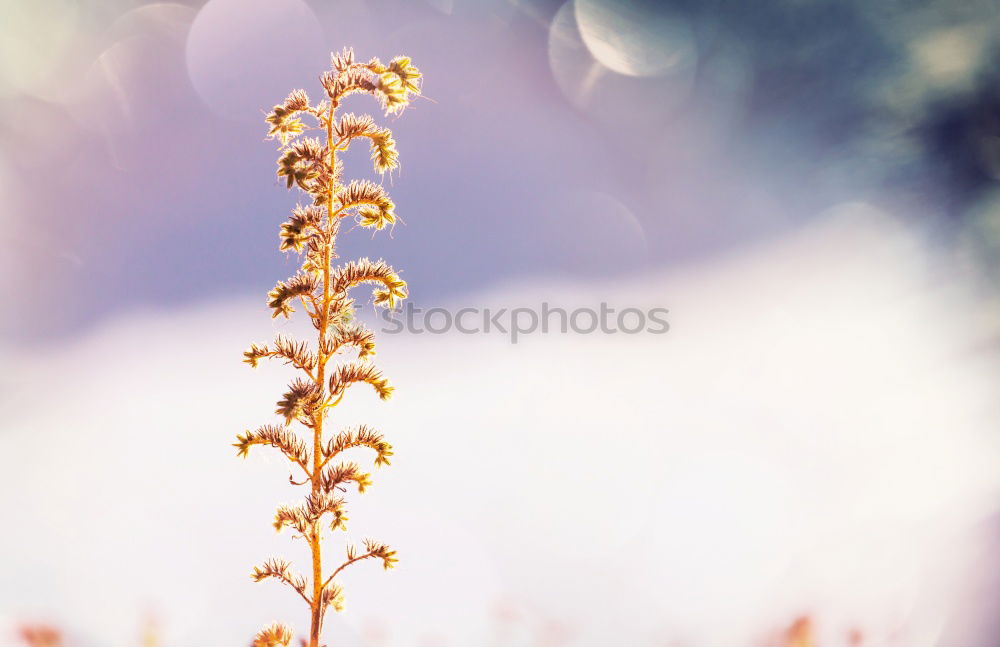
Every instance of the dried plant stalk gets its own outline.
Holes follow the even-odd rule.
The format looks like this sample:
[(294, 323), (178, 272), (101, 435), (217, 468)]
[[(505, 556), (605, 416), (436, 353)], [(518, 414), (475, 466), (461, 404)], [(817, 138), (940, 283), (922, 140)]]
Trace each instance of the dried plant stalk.
[[(244, 361), (254, 367), (263, 359), (274, 358), (292, 366), (303, 375), (292, 380), (275, 409), (283, 424), (267, 425), (239, 435), (235, 444), (240, 455), (245, 457), (253, 445), (267, 445), (281, 451), (304, 476), (300, 484), (310, 488), (302, 504), (279, 507), (273, 524), (278, 531), (288, 527), (306, 540), (312, 555), (312, 578), (296, 574), (286, 560), (269, 559), (252, 571), (254, 581), (274, 579), (290, 587), (310, 606), (311, 620), (308, 647), (318, 647), (326, 610), (343, 608), (343, 593), (335, 578), (352, 563), (377, 558), (387, 570), (397, 561), (393, 550), (378, 541), (365, 540), (362, 548), (347, 547), (346, 561), (327, 575), (323, 570), (322, 553), (323, 526), (328, 523), (331, 530), (343, 529), (347, 520), (343, 493), (349, 484), (364, 492), (371, 479), (356, 463), (333, 462), (343, 450), (359, 447), (375, 452), (375, 467), (388, 464), (393, 450), (380, 433), (364, 425), (350, 427), (327, 439), (323, 434), (329, 411), (340, 403), (349, 386), (368, 383), (383, 400), (391, 396), (392, 388), (370, 360), (374, 352), (374, 334), (354, 320), (354, 302), (348, 292), (362, 284), (374, 284), (374, 305), (390, 308), (408, 295), (406, 284), (388, 263), (363, 259), (332, 267), (341, 222), (351, 217), (359, 227), (381, 230), (396, 223), (395, 206), (382, 185), (367, 180), (344, 182), (337, 154), (347, 149), (355, 139), (368, 139), (373, 167), (380, 174), (398, 167), (398, 152), (390, 129), (378, 126), (370, 115), (336, 114), (345, 97), (360, 92), (377, 98), (386, 115), (399, 114), (420, 91), (421, 75), (407, 57), (398, 56), (385, 65), (376, 58), (361, 64), (349, 48), (332, 56), (332, 67), (319, 77), (328, 98), (313, 106), (305, 92), (297, 89), (267, 115), (268, 136), (281, 142), (277, 174), (289, 188), (296, 187), (310, 196), (311, 204), (297, 206), (279, 231), (279, 249), (300, 254), (303, 263), (293, 278), (279, 282), (267, 296), (273, 317), (288, 317), (300, 304), (318, 332), (315, 347), (280, 335), (271, 345), (252, 345), (244, 354)], [(263, 628), (252, 642), (255, 647), (287, 646), (292, 639), (291, 629), (278, 623)], [(342, 353), (354, 353), (356, 359), (333, 366), (328, 362)], [(309, 129), (325, 133), (323, 139), (305, 136)], [(305, 440), (292, 427), (294, 422), (307, 430)]]

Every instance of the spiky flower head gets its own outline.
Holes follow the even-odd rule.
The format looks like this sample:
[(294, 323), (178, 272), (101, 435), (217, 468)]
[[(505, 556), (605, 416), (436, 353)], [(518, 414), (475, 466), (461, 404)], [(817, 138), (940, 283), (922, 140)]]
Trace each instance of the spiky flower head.
[(394, 567), (398, 560), (394, 555), (398, 554), (387, 545), (370, 539), (364, 539), (365, 548), (372, 557), (380, 558), (383, 562), (383, 569), (388, 570)]
[(331, 69), (323, 74), (320, 80), (329, 98), (335, 105), (351, 94), (360, 92), (371, 94), (379, 101), (387, 115), (400, 113), (409, 103), (412, 95), (419, 95), (421, 91), (422, 75), (409, 58), (404, 56), (396, 56), (387, 66), (375, 57), (366, 63), (357, 63), (352, 50), (346, 49), (340, 53), (333, 55)]
[(279, 623), (275, 623), (262, 629), (256, 636), (251, 647), (286, 647), (291, 641), (293, 637), (291, 629), (284, 625)]
[(309, 99), (304, 90), (294, 90), (288, 96), (283, 103), (274, 106), (271, 112), (265, 117), (265, 121), (271, 126), (267, 134), (267, 138), (278, 139), (283, 146), (303, 132), (305, 127), (302, 121), (296, 116), (300, 113), (309, 110)]

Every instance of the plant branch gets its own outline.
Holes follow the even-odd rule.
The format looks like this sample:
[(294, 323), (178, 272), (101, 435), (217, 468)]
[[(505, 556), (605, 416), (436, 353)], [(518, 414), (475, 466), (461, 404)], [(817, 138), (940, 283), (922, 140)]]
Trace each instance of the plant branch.
[(368, 552), (366, 554), (352, 558), (343, 563), (330, 575), (324, 583), (324, 587), (328, 585), (339, 573), (347, 567), (356, 562), (376, 556), (374, 552)]

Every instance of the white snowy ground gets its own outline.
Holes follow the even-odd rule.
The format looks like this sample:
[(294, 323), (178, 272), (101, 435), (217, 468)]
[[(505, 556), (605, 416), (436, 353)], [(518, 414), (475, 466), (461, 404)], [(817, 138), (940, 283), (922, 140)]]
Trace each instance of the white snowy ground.
[[(346, 580), (348, 610), (328, 621), (330, 645), (453, 645), (533, 645), (539, 632), (559, 633), (568, 645), (753, 645), (803, 612), (812, 614), (825, 645), (837, 645), (849, 627), (860, 626), (875, 646), (895, 635), (910, 647), (931, 646), (963, 597), (981, 523), (1000, 508), (1000, 441), (995, 434), (997, 379), (980, 308), (949, 267), (875, 211), (854, 205), (795, 235), (729, 257), (667, 273), (593, 285), (523, 284), (448, 305), (598, 305), (668, 307), (668, 335), (532, 335), (511, 346), (503, 336), (382, 336), (377, 359), (398, 388), (392, 401), (383, 404), (359, 387), (337, 411), (334, 424), (375, 423), (397, 447), (394, 465), (377, 473), (370, 493), (353, 499), (349, 538), (376, 537), (397, 546), (402, 562), (389, 574), (372, 564), (358, 565)], [(286, 464), (265, 450), (239, 461), (230, 445), (236, 432), (267, 421), (289, 371), (279, 366), (252, 371), (239, 361), (248, 342), (268, 340), (270, 321), (257, 295), (193, 309), (132, 313), (74, 340), (37, 348), (7, 348), (0, 404), (1, 551), (0, 632), (23, 620), (46, 620), (65, 628), (77, 646), (135, 646), (143, 617), (154, 613), (163, 632), (163, 647), (245, 644), (260, 625), (280, 618), (302, 632), (307, 620), (295, 596), (275, 584), (252, 584), (250, 566), (275, 553), (304, 563), (302, 546), (269, 529), (274, 505), (295, 499)]]

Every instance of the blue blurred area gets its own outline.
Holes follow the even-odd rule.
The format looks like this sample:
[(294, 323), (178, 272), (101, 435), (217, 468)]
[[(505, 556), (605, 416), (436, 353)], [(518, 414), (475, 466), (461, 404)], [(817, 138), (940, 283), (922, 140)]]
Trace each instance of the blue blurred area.
[[(393, 123), (403, 164), (390, 189), (405, 224), (379, 240), (348, 236), (342, 254), (384, 256), (403, 269), (417, 299), (429, 302), (507, 282), (559, 277), (611, 277), (721, 254), (789, 230), (846, 200), (866, 200), (887, 209), (995, 278), (1000, 241), (995, 193), (1000, 175), (1000, 13), (996, 2), (798, 0), (679, 2), (446, 1), (260, 2), (163, 3), (105, 2), (92, 5), (48, 0), (29, 10), (9, 4), (8, 29), (37, 28), (41, 39), (61, 37), (58, 58), (28, 82), (14, 74), (33, 55), (31, 38), (8, 42), (0, 85), (0, 186), (4, 190), (5, 270), (14, 276), (2, 333), (10, 339), (45, 339), (89, 326), (115, 312), (142, 306), (159, 307), (264, 293), (296, 264), (276, 252), (276, 229), (295, 200), (273, 178), (275, 147), (265, 140), (261, 111), (300, 85), (317, 97), (326, 51), (353, 44), (361, 57), (409, 54), (426, 75), (426, 97)], [(635, 75), (610, 69), (588, 57), (595, 42), (613, 57), (617, 46), (629, 49), (621, 65), (643, 65)], [(659, 65), (680, 34), (691, 36), (683, 61)], [(364, 151), (350, 154), (347, 174), (367, 175)], [(634, 34), (614, 32), (643, 22), (663, 27)], [(71, 10), (64, 34), (52, 26)], [(375, 110), (359, 98), (349, 110)]]

